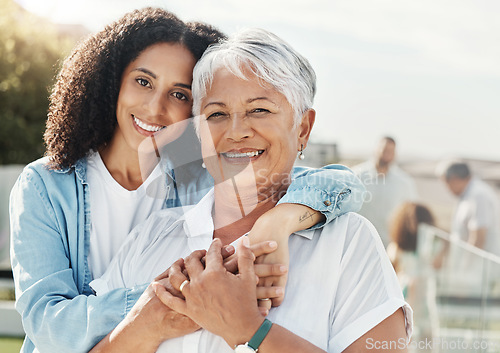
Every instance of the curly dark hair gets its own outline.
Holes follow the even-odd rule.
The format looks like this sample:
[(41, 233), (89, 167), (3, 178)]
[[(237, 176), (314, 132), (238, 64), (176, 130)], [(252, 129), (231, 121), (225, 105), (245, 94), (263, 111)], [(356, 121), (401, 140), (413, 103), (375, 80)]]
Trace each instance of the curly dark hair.
[(126, 67), (148, 47), (157, 43), (179, 43), (186, 47), (193, 55), (197, 61), (209, 45), (218, 42), (226, 36), (210, 25), (197, 22), (185, 23), (166, 10), (149, 7), (129, 13), (79, 44), (65, 60), (52, 90), (44, 139), (46, 147), (45, 155), (50, 158), (50, 167), (56, 169), (69, 167), (93, 150), (97, 150), (110, 141), (116, 128), (116, 108), (122, 75)]

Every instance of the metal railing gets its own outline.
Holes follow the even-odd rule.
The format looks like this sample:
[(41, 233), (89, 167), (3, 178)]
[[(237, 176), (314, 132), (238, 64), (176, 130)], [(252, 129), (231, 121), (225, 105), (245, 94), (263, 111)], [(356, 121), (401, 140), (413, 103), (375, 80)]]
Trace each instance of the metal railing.
[[(500, 257), (471, 245), (437, 228), (426, 225), (420, 225), (419, 230), (418, 250), (419, 266), (426, 269), (426, 284), (425, 297), (418, 299), (426, 304), (416, 303), (415, 322), (416, 332), (422, 332), (418, 319), (422, 317), (426, 318), (424, 325), (431, 325), (430, 334), (417, 336), (416, 340), (429, 340), (433, 342), (425, 347), (433, 347), (429, 351), (443, 353), (475, 352), (479, 353), (500, 352)], [(434, 268), (434, 261), (445, 245), (449, 244), (445, 260), (440, 268)], [(426, 313), (417, 312), (419, 307), (425, 307)], [(412, 351), (425, 351), (420, 348)]]

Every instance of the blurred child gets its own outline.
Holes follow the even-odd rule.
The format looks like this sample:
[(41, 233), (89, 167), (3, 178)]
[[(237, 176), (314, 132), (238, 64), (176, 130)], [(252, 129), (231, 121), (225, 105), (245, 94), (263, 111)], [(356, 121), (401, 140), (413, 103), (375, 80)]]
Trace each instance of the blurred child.
[(434, 226), (434, 218), (429, 209), (423, 205), (411, 202), (406, 202), (397, 209), (390, 225), (390, 236), (391, 242), (387, 249), (388, 254), (395, 269), (406, 300), (414, 310), (414, 340), (422, 340), (429, 339), (436, 335), (437, 323), (435, 305), (435, 284), (430, 254), (426, 254), (422, 245), (424, 243), (423, 234), (419, 231), (420, 225), (425, 224)]

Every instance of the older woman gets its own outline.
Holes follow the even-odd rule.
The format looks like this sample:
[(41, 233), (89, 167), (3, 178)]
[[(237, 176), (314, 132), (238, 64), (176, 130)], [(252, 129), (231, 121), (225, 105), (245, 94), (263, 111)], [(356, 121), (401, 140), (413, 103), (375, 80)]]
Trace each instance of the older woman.
[[(173, 210), (161, 211), (150, 218), (145, 227), (132, 234), (131, 240), (122, 249), (95, 288), (99, 294), (111, 289), (140, 283), (146, 277), (152, 278), (171, 264), (166, 287), (154, 283), (156, 293), (166, 305), (188, 318), (202, 329), (181, 337), (169, 339), (159, 346), (158, 352), (256, 352), (354, 352), (378, 350), (402, 352), (411, 333), (411, 309), (404, 301), (395, 275), (376, 230), (367, 220), (353, 213), (343, 215), (322, 229), (296, 232), (289, 240), (290, 257), (289, 279), (283, 305), (271, 309), (266, 319), (260, 313), (256, 299), (263, 296), (255, 286), (254, 258), (248, 247), (246, 235), (260, 215), (273, 207), (287, 188), (294, 160), (307, 144), (316, 117), (312, 106), (315, 89), (315, 74), (307, 60), (279, 38), (263, 30), (247, 30), (208, 50), (194, 69), (194, 113), (199, 115), (199, 131), (206, 168), (215, 179), (215, 188), (180, 218)], [(139, 331), (124, 323), (95, 349), (125, 351), (131, 347), (128, 343), (141, 339), (133, 334)], [(238, 243), (239, 274), (232, 274), (223, 266), (222, 246)], [(186, 250), (194, 251), (184, 260), (173, 261), (190, 253)]]

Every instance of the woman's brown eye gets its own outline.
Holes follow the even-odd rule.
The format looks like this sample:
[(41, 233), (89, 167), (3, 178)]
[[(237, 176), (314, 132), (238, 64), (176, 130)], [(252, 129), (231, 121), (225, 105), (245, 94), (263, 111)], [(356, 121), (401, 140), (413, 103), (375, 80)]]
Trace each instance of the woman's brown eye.
[(188, 100), (188, 98), (185, 94), (178, 92), (173, 93), (174, 97), (180, 100)]
[(146, 87), (150, 86), (150, 84), (148, 80), (140, 78), (136, 79), (136, 80), (141, 86)]
[(207, 117), (207, 121), (209, 119), (216, 119), (224, 116), (225, 114), (221, 112), (216, 112), (211, 114)]

